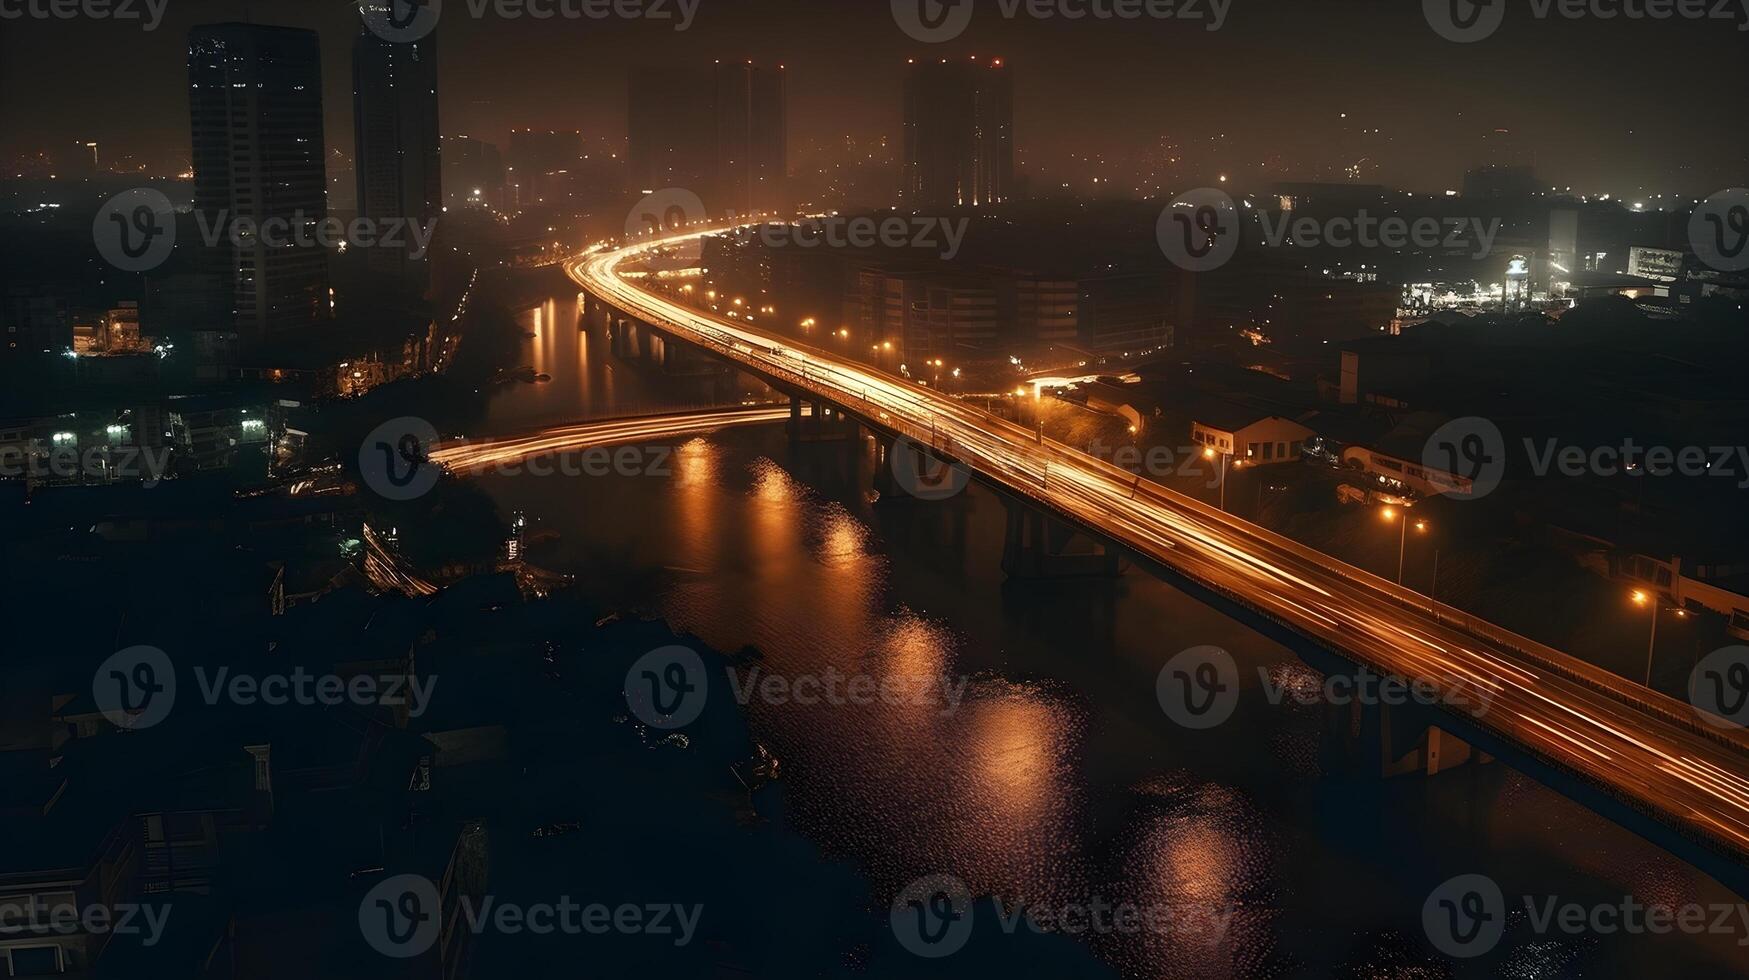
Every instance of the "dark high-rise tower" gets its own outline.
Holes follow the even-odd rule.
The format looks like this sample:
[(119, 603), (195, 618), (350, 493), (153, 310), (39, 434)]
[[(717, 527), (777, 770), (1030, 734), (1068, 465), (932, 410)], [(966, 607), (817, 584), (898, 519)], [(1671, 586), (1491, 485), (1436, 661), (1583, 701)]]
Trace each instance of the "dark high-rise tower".
[(758, 68), (749, 63), (714, 65), (712, 88), (715, 102), (717, 190), (726, 205), (743, 213), (774, 207), (778, 202), (787, 168), (787, 141), (786, 74), (781, 65), (775, 70)]
[(911, 62), (904, 91), (904, 154), (903, 196), (908, 204), (933, 207), (978, 206), (1005, 202), (1013, 195), (1014, 165), (1011, 75), (1002, 60)]
[(713, 214), (730, 211), (745, 213), (781, 205), (787, 169), (787, 95), (785, 70), (760, 68), (748, 63), (719, 63), (706, 70), (645, 69), (631, 74), (628, 107), (628, 166), (630, 178), (644, 191), (679, 186), (699, 194)]
[(276, 218), (289, 229), (281, 241), (289, 240), (297, 224), (309, 229), (326, 216), (320, 50), (317, 35), (311, 31), (264, 25), (230, 23), (196, 27), (191, 31), (188, 52), (195, 206), (208, 226), (226, 230), (210, 257), (231, 287), (234, 326), (247, 342), (257, 343), (309, 329), (326, 312), (328, 296), (327, 253), (316, 244), (270, 246), (258, 235), (235, 245), (227, 232), (235, 221), (257, 229)]
[[(416, 41), (401, 43), (385, 40), (361, 24), (353, 49), (353, 68), (357, 209), (360, 217), (381, 222), (392, 219), (416, 220), (423, 225), (435, 219), (442, 207), (435, 34), (428, 34)], [(414, 258), (415, 245), (410, 234), (402, 234), (400, 247), (374, 245), (366, 250), (366, 267), (414, 296), (424, 293), (429, 285), (429, 268), (425, 257)]]

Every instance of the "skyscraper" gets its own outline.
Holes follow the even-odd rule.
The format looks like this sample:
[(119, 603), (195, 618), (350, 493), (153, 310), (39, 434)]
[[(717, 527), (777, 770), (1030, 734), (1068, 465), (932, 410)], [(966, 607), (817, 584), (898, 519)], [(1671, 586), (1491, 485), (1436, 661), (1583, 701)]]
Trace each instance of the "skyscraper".
[(1003, 203), (1013, 195), (1014, 165), (1011, 75), (1001, 59), (983, 63), (974, 59), (965, 61), (912, 61), (904, 86), (904, 169), (902, 195), (908, 204), (933, 207), (978, 206)]
[(289, 228), (312, 228), (326, 213), (320, 52), (317, 35), (311, 31), (265, 25), (229, 23), (195, 27), (190, 34), (188, 54), (195, 207), (206, 225), (224, 231), (209, 257), (231, 286), (234, 324), (246, 342), (259, 343), (308, 329), (325, 313), (328, 288), (327, 255), (319, 246), (287, 243), (270, 246), (257, 234), (237, 243), (228, 232), (237, 221), (256, 228), (276, 218)]
[[(353, 66), (357, 208), (360, 218), (376, 220), (407, 219), (425, 223), (434, 220), (442, 208), (435, 35), (430, 33), (416, 41), (401, 43), (386, 40), (361, 24), (353, 48)], [(402, 235), (399, 247), (376, 245), (366, 250), (366, 267), (411, 295), (423, 294), (429, 285), (429, 268), (425, 257), (414, 258), (411, 235)]]
[(726, 206), (745, 213), (776, 206), (787, 169), (787, 144), (786, 73), (781, 65), (776, 69), (762, 69), (750, 64), (718, 64), (713, 67), (712, 88), (715, 106), (717, 190)]
[(761, 68), (749, 63), (717, 63), (706, 70), (644, 69), (631, 73), (628, 105), (628, 166), (630, 179), (644, 191), (681, 186), (698, 193), (713, 213), (732, 211), (744, 213), (781, 205), (787, 168), (787, 86), (784, 68)]

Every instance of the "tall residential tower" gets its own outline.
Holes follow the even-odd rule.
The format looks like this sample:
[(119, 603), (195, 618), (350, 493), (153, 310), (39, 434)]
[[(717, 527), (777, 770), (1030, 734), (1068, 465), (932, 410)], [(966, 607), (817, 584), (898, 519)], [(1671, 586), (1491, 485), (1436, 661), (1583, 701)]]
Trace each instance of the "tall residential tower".
[(1011, 75), (1002, 60), (982, 61), (971, 59), (963, 61), (912, 61), (904, 85), (904, 167), (902, 196), (909, 205), (929, 207), (981, 206), (1002, 203), (1014, 196), (1013, 93)]
[[(378, 221), (404, 219), (425, 224), (436, 219), (442, 205), (435, 34), (406, 43), (387, 41), (361, 24), (353, 48), (353, 70), (357, 207), (360, 218)], [(402, 235), (400, 247), (376, 245), (366, 250), (365, 267), (407, 294), (418, 296), (428, 290), (430, 277), (426, 258), (414, 256), (415, 245), (409, 235)]]
[(258, 235), (234, 242), (228, 229), (256, 227), (276, 219), (287, 228), (286, 242), (299, 226), (309, 230), (326, 215), (320, 49), (314, 31), (256, 24), (228, 23), (195, 27), (190, 34), (188, 52), (195, 208), (207, 226), (224, 230), (210, 256), (230, 288), (235, 328), (246, 343), (259, 343), (293, 335), (312, 326), (326, 312), (328, 296), (327, 254), (318, 245), (268, 244)]

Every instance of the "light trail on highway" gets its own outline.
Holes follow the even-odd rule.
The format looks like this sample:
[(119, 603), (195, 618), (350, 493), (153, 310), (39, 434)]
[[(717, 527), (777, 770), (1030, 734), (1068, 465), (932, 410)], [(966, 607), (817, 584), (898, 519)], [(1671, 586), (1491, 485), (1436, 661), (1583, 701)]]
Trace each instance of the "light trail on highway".
[(844, 407), (871, 425), (928, 447), (1172, 570), (1371, 669), (1432, 685), (1456, 703), (1476, 705), (1465, 713), (1478, 725), (1686, 834), (1742, 861), (1749, 847), (1749, 734), (1702, 720), (1693, 707), (1442, 604), (1164, 487), (963, 402), (834, 354), (679, 304), (620, 274), (621, 263), (724, 229), (713, 228), (590, 253), (567, 268), (578, 285), (622, 311), (786, 386)]
[(457, 473), (475, 472), (539, 456), (644, 441), (654, 441), (706, 433), (729, 427), (769, 423), (789, 419), (788, 407), (753, 406), (709, 411), (587, 421), (569, 425), (548, 427), (531, 433), (470, 443), (465, 442), (437, 446), (429, 455), (431, 461)]

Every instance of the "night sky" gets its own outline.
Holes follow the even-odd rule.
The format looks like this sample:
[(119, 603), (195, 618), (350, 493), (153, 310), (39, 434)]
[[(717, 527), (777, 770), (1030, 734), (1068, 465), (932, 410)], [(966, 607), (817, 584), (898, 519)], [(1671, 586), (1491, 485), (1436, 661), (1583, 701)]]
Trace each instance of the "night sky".
[[(1533, 161), (1545, 183), (1585, 192), (1702, 194), (1746, 181), (1749, 153), (1739, 113), (1749, 91), (1749, 36), (1732, 21), (1535, 20), (1527, 3), (1514, 3), (1496, 36), (1468, 46), (1445, 42), (1429, 28), (1419, 2), (1233, 2), (1221, 31), (1209, 32), (1206, 0), (1202, 20), (1005, 20), (997, 0), (978, 0), (972, 26), (954, 42), (927, 46), (900, 32), (885, 0), (700, 0), (691, 30), (676, 33), (673, 21), (474, 19), (465, 0), (447, 0), (439, 30), (443, 132), (503, 142), (510, 127), (572, 128), (615, 141), (624, 136), (625, 69), (633, 64), (748, 58), (789, 67), (792, 159), (814, 138), (897, 136), (900, 82), (906, 57), (1004, 56), (1015, 72), (1017, 142), (1024, 167), (1055, 166), (1070, 154), (1133, 154), (1166, 138), (1200, 169), (1276, 179), (1329, 177), (1363, 159), (1362, 179), (1422, 192), (1458, 186), (1464, 169), (1481, 162)], [(350, 50), (355, 14), (349, 0), (171, 0), (163, 25), (148, 33), (132, 22), (0, 20), (0, 159), (95, 139), (106, 157), (127, 154), (165, 170), (188, 153), (183, 40), (190, 25), (241, 17), (320, 30), (328, 71), (326, 93), (329, 147), (350, 151)]]

